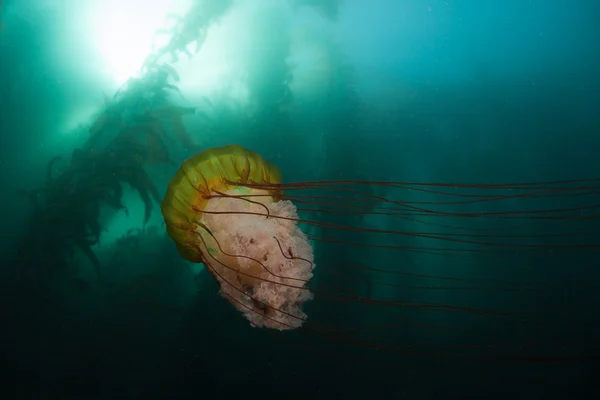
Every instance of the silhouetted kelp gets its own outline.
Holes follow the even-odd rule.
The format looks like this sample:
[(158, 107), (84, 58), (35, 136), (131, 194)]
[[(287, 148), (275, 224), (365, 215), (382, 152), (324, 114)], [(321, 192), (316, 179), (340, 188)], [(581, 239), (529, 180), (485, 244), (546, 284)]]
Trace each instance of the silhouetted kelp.
[[(222, 16), (232, 3), (232, 0), (208, 0), (210, 1), (195, 2), (187, 13), (183, 16), (175, 14), (169, 14), (166, 18), (166, 22), (175, 21), (171, 27), (157, 30), (154, 35), (155, 42), (157, 37), (166, 35), (170, 38), (165, 45), (158, 48), (151, 54), (147, 58), (143, 66), (149, 68), (153, 67), (163, 56), (170, 55), (172, 64), (177, 62), (182, 53), (191, 58), (194, 54), (198, 53), (206, 38), (208, 27)], [(193, 55), (189, 50), (189, 45), (194, 45), (195, 49)]]
[(197, 149), (183, 122), (183, 117), (194, 114), (196, 108), (177, 105), (172, 96), (180, 94), (176, 84), (180, 78), (174, 67), (161, 61), (164, 54), (176, 55), (181, 52), (190, 54), (186, 47), (195, 40), (197, 51), (201, 47), (209, 25), (226, 11), (231, 1), (196, 2), (188, 13), (176, 18), (177, 24), (171, 29), (156, 33), (170, 35), (170, 41), (151, 55), (143, 65), (139, 77), (131, 78), (111, 97), (105, 96), (104, 108), (90, 123), (89, 138), (83, 147), (73, 150), (70, 161), (59, 155), (48, 162), (45, 184), (41, 188), (20, 192), (29, 198), (33, 207), (29, 228), (18, 251), (16, 266), (20, 272), (30, 275), (36, 271), (51, 273), (65, 269), (76, 248), (88, 257), (97, 274), (101, 277), (100, 264), (92, 249), (99, 241), (103, 228), (100, 221), (101, 207), (105, 206), (128, 213), (123, 204), (123, 184), (128, 184), (138, 193), (145, 206), (143, 226), (149, 221), (154, 202), (161, 202), (161, 196), (145, 169), (149, 164), (174, 165), (166, 142), (179, 143), (189, 152)]

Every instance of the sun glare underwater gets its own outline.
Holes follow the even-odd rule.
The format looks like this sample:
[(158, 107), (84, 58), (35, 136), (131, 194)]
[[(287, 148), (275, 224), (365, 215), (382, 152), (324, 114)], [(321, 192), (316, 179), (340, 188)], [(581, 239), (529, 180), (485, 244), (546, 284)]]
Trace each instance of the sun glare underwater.
[(599, 52), (582, 43), (599, 34), (589, 13), (600, 11), (592, 2), (575, 10), (562, 1), (492, 5), (455, 1), (361, 2), (357, 0), (296, 0), (64, 1), (0, 0), (0, 32), (3, 177), (6, 181), (3, 257), (3, 360), (13, 372), (6, 390), (26, 396), (168, 398), (228, 392), (354, 398), (376, 395), (416, 398), (507, 396), (583, 397), (594, 384), (600, 353), (600, 285), (597, 264), (599, 241), (600, 167), (596, 157)]

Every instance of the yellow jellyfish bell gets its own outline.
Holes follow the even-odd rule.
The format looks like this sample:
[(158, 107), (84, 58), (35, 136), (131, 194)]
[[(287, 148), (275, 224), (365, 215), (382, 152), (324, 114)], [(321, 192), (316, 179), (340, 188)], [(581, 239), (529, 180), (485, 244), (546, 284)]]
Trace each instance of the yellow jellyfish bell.
[[(281, 184), (281, 174), (278, 168), (264, 160), (259, 154), (245, 149), (238, 145), (230, 145), (224, 147), (208, 149), (189, 159), (185, 160), (170, 182), (161, 210), (166, 223), (168, 235), (176, 242), (179, 253), (183, 258), (193, 262), (204, 262), (203, 257), (197, 245), (197, 225), (199, 216), (206, 207), (212, 195), (218, 196), (231, 190), (243, 194), (251, 194), (252, 189), (242, 185), (265, 184)], [(280, 192), (274, 191), (267, 191), (275, 198), (280, 197)], [(235, 183), (242, 184), (238, 187)]]
[(185, 161), (170, 182), (161, 208), (169, 236), (173, 239), (181, 256), (190, 261), (203, 263), (220, 285), (222, 295), (255, 326), (284, 330), (298, 328), (306, 319), (302, 304), (313, 297), (306, 285), (312, 276), (314, 265), (313, 251), (306, 237), (297, 225), (298, 216), (296, 208), (289, 200), (282, 200), (281, 173), (277, 167), (263, 159), (259, 154), (245, 149), (238, 144), (206, 150)]

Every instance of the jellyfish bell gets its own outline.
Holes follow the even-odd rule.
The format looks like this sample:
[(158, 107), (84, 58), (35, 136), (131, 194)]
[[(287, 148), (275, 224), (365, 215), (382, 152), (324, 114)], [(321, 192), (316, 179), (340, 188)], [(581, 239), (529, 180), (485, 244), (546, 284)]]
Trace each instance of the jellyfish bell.
[(259, 155), (235, 145), (205, 151), (185, 161), (169, 184), (169, 188), (161, 209), (166, 222), (167, 232), (173, 239), (181, 256), (190, 261), (203, 263), (219, 284), (221, 293), (253, 326), (286, 330), (300, 327), (307, 317), (301, 308), (305, 302), (312, 299), (313, 295), (306, 285), (312, 277), (314, 265), (312, 248), (306, 236), (297, 225), (298, 216), (295, 205), (290, 200), (282, 200), (280, 189), (249, 188), (246, 184), (259, 184), (274, 185), (281, 183), (281, 173), (277, 167), (267, 162)]

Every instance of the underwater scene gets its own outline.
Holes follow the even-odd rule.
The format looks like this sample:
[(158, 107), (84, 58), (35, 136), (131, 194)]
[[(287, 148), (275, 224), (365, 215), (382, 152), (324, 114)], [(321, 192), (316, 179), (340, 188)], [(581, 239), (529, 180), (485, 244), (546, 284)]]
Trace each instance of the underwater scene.
[(600, 183), (600, 2), (592, 0), (513, 0), (498, 2), (470, 0), (0, 0), (0, 175), (1, 179), (0, 354), (3, 399), (154, 399), (221, 398), (360, 399), (380, 397), (399, 399), (593, 399), (600, 382)]

